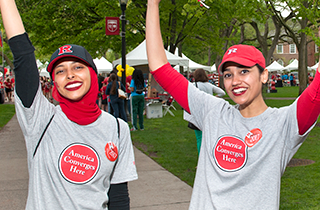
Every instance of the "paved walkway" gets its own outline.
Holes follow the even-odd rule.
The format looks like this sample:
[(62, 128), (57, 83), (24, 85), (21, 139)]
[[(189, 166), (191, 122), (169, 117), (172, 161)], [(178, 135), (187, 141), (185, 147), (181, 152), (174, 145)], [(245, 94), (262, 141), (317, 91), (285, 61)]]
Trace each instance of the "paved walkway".
[[(138, 210), (184, 210), (188, 209), (192, 188), (170, 173), (140, 151), (134, 148), (139, 179), (129, 183), (129, 193), (131, 201), (131, 209)], [(24, 140), (15, 115), (0, 132), (0, 210), (24, 210), (27, 196), (28, 182), (27, 162), (26, 155), (27, 155)]]

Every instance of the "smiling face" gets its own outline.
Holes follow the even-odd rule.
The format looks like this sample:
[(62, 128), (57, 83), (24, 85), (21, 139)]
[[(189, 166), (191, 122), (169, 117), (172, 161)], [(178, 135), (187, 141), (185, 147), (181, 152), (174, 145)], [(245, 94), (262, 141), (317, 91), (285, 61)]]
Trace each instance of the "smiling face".
[(245, 67), (233, 62), (227, 62), (224, 66), (223, 76), (224, 80), (224, 84), (226, 91), (231, 99), (236, 103), (240, 105), (240, 110), (250, 107), (253, 108), (259, 108), (259, 106), (265, 104), (262, 95), (262, 85), (267, 82), (268, 77), (268, 73), (265, 69), (261, 74), (257, 66), (249, 67)]
[(89, 90), (91, 85), (91, 81), (90, 72), (86, 64), (80, 60), (75, 58), (64, 58), (60, 60), (55, 64), (53, 75), (54, 73), (54, 79), (56, 87), (59, 93), (64, 97), (70, 100), (75, 101), (79, 101)]

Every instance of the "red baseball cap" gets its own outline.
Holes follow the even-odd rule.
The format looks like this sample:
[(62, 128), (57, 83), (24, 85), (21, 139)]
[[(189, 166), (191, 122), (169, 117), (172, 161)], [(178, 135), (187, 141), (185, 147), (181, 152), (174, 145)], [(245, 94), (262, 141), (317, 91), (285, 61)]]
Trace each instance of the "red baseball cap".
[(265, 68), (265, 59), (262, 53), (258, 49), (253, 46), (247, 45), (234, 45), (229, 48), (224, 55), (222, 61), (219, 66), (218, 69), (219, 74), (222, 75), (222, 73), (223, 67), (226, 62), (234, 62), (247, 67), (251, 67), (257, 64), (258, 64), (262, 67)]

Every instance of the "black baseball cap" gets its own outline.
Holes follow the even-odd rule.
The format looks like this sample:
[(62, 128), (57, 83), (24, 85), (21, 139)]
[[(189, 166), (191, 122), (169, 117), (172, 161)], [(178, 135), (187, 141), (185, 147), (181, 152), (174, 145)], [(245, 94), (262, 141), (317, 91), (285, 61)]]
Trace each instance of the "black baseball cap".
[(49, 65), (47, 67), (47, 71), (50, 73), (50, 77), (56, 62), (61, 59), (67, 57), (71, 57), (80, 59), (88, 65), (92, 67), (95, 72), (97, 73), (97, 69), (90, 54), (89, 53), (84, 47), (77, 45), (72, 44), (69, 44), (62, 46), (53, 53), (51, 57)]

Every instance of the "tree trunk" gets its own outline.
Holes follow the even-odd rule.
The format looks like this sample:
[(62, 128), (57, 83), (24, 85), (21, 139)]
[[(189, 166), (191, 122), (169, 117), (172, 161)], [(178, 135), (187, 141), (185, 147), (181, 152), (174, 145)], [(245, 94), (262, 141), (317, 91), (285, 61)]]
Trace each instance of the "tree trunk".
[[(299, 63), (298, 67), (299, 87), (299, 95), (306, 89), (308, 82), (307, 60), (307, 35), (304, 33), (302, 33), (300, 34), (301, 38), (298, 50), (299, 50)], [(301, 29), (305, 29), (307, 26), (307, 19), (305, 18), (300, 21), (301, 25)]]
[[(178, 45), (178, 56), (181, 57), (182, 57), (182, 45), (180, 42)], [(184, 66), (181, 66), (180, 64), (179, 68), (179, 72), (183, 75), (184, 71)]]

